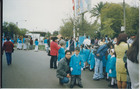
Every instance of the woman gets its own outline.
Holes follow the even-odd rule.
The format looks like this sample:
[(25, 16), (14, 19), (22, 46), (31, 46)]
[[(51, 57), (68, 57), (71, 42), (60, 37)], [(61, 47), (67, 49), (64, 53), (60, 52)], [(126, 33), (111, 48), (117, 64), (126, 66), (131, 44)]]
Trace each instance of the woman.
[(127, 80), (127, 73), (125, 67), (125, 65), (123, 61), (123, 57), (125, 53), (126, 50), (128, 50), (127, 37), (127, 35), (123, 33), (120, 33), (117, 39), (117, 45), (115, 45), (115, 50), (117, 58), (116, 56), (117, 60), (116, 61), (116, 71), (117, 75), (116, 73), (117, 77), (116, 75), (117, 79), (117, 85), (119, 89), (124, 88), (128, 87), (127, 86), (127, 82), (126, 84)]
[(139, 36), (137, 33), (137, 36), (135, 40), (132, 45), (127, 52), (127, 56), (128, 58), (127, 63), (127, 67), (128, 71), (131, 81), (131, 88), (134, 89), (139, 89)]
[(50, 64), (50, 68), (58, 69), (57, 68), (56, 63), (57, 61), (58, 51), (60, 48), (58, 45), (58, 39), (57, 41), (58, 38), (57, 37), (53, 37), (52, 40), (52, 42), (50, 44), (50, 53), (51, 57)]
[(72, 53), (72, 55), (75, 49), (75, 41), (72, 36), (71, 39), (69, 43), (70, 49), (70, 50)]

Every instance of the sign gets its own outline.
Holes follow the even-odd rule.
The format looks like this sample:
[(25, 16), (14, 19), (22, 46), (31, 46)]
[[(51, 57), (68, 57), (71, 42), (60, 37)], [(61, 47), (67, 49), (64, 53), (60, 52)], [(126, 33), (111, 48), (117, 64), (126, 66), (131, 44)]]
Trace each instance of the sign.
[(121, 31), (125, 31), (125, 30), (124, 26), (121, 26)]
[(85, 12), (90, 10), (91, 8), (91, 0), (76, 0), (76, 16), (77, 16)]

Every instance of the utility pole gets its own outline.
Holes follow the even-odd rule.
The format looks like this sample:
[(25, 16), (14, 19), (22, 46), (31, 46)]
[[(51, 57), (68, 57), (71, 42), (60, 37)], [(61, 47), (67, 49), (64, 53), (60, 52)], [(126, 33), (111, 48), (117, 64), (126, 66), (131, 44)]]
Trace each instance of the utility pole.
[(125, 0), (123, 0), (123, 4), (124, 16), (124, 33), (126, 33), (126, 28), (125, 15)]

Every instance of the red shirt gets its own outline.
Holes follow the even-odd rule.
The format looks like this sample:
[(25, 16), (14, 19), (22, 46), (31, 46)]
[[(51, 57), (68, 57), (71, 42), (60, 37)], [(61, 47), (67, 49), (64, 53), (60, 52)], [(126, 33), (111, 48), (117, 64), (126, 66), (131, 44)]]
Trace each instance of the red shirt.
[(8, 42), (4, 42), (4, 44), (3, 48), (5, 51), (6, 52), (10, 52), (11, 53), (14, 46), (14, 44), (10, 41), (6, 41)]
[(55, 56), (59, 55), (58, 54), (58, 51), (60, 48), (56, 42), (52, 41), (50, 44), (50, 55)]

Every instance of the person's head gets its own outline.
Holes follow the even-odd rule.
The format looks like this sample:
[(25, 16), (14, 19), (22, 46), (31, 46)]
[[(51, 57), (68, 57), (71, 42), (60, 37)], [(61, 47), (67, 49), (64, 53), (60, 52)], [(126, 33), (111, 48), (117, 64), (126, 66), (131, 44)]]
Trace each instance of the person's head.
[(60, 38), (63, 39), (63, 37)]
[(112, 50), (111, 48), (110, 53), (111, 57), (113, 55), (115, 55), (116, 58), (116, 54), (113, 48)]
[(85, 37), (88, 39), (88, 36)]
[(57, 41), (58, 37), (54, 37), (51, 39), (55, 42), (58, 42), (58, 39)]
[(60, 43), (60, 46), (63, 47), (66, 45), (64, 43)]
[(103, 37), (102, 42), (105, 42), (105, 38), (104, 39)]
[(10, 40), (11, 39), (7, 36), (6, 38), (8, 42)]
[(72, 54), (70, 50), (66, 50), (65, 52), (65, 56), (68, 60), (69, 59), (71, 58), (71, 54)]
[(82, 44), (81, 43), (80, 48), (84, 48), (84, 45)]
[(132, 44), (132, 46), (128, 49), (127, 54), (128, 59), (133, 62), (135, 63), (139, 63), (139, 58), (136, 57), (139, 55), (139, 31), (136, 37), (136, 38)]
[(75, 51), (76, 55), (78, 55), (80, 51), (80, 48), (78, 47), (76, 47)]
[(34, 40), (37, 41), (38, 41), (38, 39)]
[(114, 47), (113, 43), (112, 45), (111, 43), (110, 48), (113, 49)]
[(73, 37), (71, 37), (71, 40), (73, 40)]
[(120, 33), (117, 39), (117, 45), (118, 45), (122, 42), (128, 43), (127, 42), (127, 34), (123, 33)]

